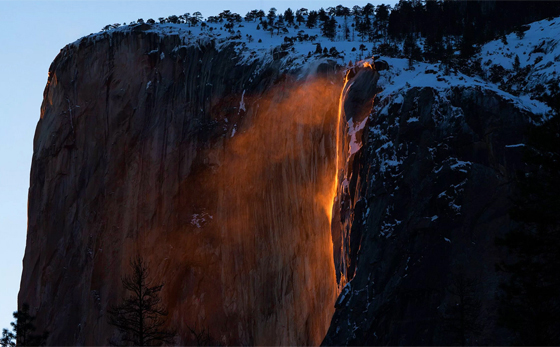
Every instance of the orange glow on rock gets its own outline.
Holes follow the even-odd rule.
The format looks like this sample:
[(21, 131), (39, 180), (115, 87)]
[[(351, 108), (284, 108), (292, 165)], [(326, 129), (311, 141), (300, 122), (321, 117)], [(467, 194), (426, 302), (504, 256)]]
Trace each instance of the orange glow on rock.
[[(349, 83), (352, 70), (346, 70), (343, 85), (339, 96), (337, 117), (336, 136), (336, 152), (335, 157), (336, 165), (333, 186), (331, 190), (330, 207), (330, 212), (329, 217), (331, 234), (334, 228), (336, 228), (340, 222), (336, 221), (334, 226), (333, 225), (333, 210), (338, 207), (335, 205), (336, 197), (340, 195), (339, 186), (339, 177), (344, 164), (344, 160), (341, 154), (343, 146), (342, 142), (341, 142), (343, 134), (345, 133), (342, 127), (346, 127), (346, 119), (344, 109), (344, 101), (351, 85)], [(338, 295), (346, 283), (345, 278), (340, 278), (337, 287), (337, 295)], [(332, 244), (333, 252), (342, 252), (342, 249), (334, 250), (335, 247), (341, 248)], [(338, 233), (340, 231), (336, 230), (333, 232)]]
[(354, 156), (362, 147), (362, 135), (372, 109), (378, 76), (372, 61), (367, 60), (358, 62), (346, 71), (343, 88), (339, 95), (336, 158), (336, 174), (334, 180), (334, 194), (331, 210), (331, 230), (338, 288), (339, 293), (352, 278), (356, 264), (356, 249), (351, 249), (350, 234), (353, 221), (352, 209), (355, 202), (356, 186), (351, 183), (356, 177), (354, 171), (352, 173)]
[[(213, 339), (228, 344), (319, 345), (327, 332), (334, 309), (337, 291), (330, 226), (333, 197), (336, 192), (332, 174), (336, 169), (336, 138), (340, 85), (335, 76), (310, 78), (304, 81), (285, 79), (261, 95), (243, 95), (246, 113), (239, 115), (238, 109), (228, 117), (229, 130), (219, 143), (200, 155), (208, 160), (208, 168), (185, 182), (183, 208), (187, 217), (183, 231), (170, 236), (183, 266), (189, 269), (168, 286), (169, 293), (184, 292), (184, 298), (175, 303), (181, 306), (181, 320), (191, 326), (210, 326)], [(189, 219), (195, 212), (199, 215), (210, 215), (201, 228), (193, 227)], [(239, 105), (240, 95), (231, 98)]]
[(373, 68), (370, 62), (366, 61), (363, 61), (362, 64), (363, 67), (367, 67), (368, 68), (373, 69)]

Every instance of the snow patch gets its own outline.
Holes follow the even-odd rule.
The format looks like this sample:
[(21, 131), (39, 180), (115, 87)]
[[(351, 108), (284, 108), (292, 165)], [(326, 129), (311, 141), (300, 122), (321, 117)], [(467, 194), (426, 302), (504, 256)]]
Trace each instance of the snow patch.
[(213, 216), (212, 216), (205, 212), (194, 214), (193, 214), (191, 218), (191, 220), (190, 224), (196, 227), (197, 228), (201, 228), (207, 223), (208, 219), (213, 219)]
[(242, 96), (239, 107), (239, 111), (238, 114), (242, 111), (246, 112), (245, 104), (244, 100), (245, 90), (243, 90)]
[(365, 117), (358, 125), (354, 125), (353, 120), (354, 119), (350, 119), (348, 122), (349, 130), (348, 129), (348, 134), (350, 137), (350, 141), (349, 156), (351, 156), (360, 150), (362, 146), (362, 140), (358, 141), (357, 138), (356, 134), (364, 128), (367, 122), (368, 118), (369, 117)]

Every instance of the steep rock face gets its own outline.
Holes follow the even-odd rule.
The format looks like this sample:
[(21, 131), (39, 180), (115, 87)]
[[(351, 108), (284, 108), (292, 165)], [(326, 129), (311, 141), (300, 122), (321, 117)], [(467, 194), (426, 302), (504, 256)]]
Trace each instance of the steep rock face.
[(372, 65), (365, 63), (349, 69), (345, 77), (345, 84), (340, 97), (339, 106), (337, 144), (337, 190), (335, 200), (333, 204), (333, 223), (331, 223), (331, 231), (333, 239), (333, 251), (339, 291), (354, 274), (357, 248), (356, 235), (351, 239), (351, 216), (354, 207), (353, 196), (348, 195), (351, 189), (352, 171), (356, 154), (362, 146), (363, 132), (373, 105), (379, 75)]
[[(344, 174), (348, 179), (347, 197), (337, 195), (341, 211), (350, 210), (332, 223), (339, 223), (349, 241), (343, 253), (348, 259), (348, 282), (338, 299), (331, 326), (323, 343), (327, 345), (401, 345), (498, 344), (506, 343), (496, 323), (496, 292), (499, 279), (494, 267), (501, 251), (494, 245), (495, 238), (511, 228), (508, 212), (513, 185), (510, 180), (520, 165), (524, 129), (529, 122), (530, 115), (496, 93), (475, 87), (444, 90), (428, 88), (410, 88), (377, 101), (363, 135), (364, 144)], [(455, 309), (462, 292), (470, 299), (465, 313)], [(460, 317), (464, 313), (469, 325), (461, 332)]]
[(458, 344), (456, 304), (460, 287), (476, 299), (470, 310), (477, 327), (466, 332), (471, 343), (499, 344), (505, 341), (495, 323), (495, 293), (499, 279), (493, 265), (499, 256), (493, 240), (511, 227), (507, 213), (512, 187), (510, 179), (519, 166), (523, 129), (530, 116), (496, 93), (478, 88), (410, 88), (372, 103), (379, 74), (367, 63), (348, 72), (345, 85), (332, 63), (317, 66), (317, 74), (298, 80), (294, 74), (283, 74), (283, 59), (239, 64), (234, 44), (216, 49), (214, 41), (187, 44), (178, 36), (142, 32), (142, 25), (128, 32), (116, 32), (95, 40), (83, 40), (62, 50), (52, 65), (35, 139), (29, 202), (29, 227), (19, 303), (30, 303), (38, 328), (50, 330), (49, 345), (96, 345), (118, 336), (107, 323), (107, 309), (123, 295), (120, 277), (127, 273), (130, 258), (140, 253), (148, 260), (155, 282), (165, 282), (162, 299), (170, 310), (169, 325), (178, 329), (177, 345), (194, 342), (188, 328), (208, 328), (213, 342), (227, 344), (319, 344), (335, 344)]
[(177, 344), (192, 343), (189, 328), (208, 328), (215, 343), (236, 344), (318, 344), (323, 339), (332, 315), (336, 289), (329, 224), (334, 158), (337, 97), (341, 81), (331, 65), (323, 64), (321, 76), (298, 81), (281, 73), (281, 61), (238, 66), (233, 46), (216, 50), (211, 43), (185, 46), (179, 37), (142, 32), (141, 27), (137, 31), (107, 35), (99, 40), (83, 40), (62, 50), (51, 66), (35, 138), (29, 197), (29, 225), (19, 303), (29, 303), (39, 330), (50, 330), (49, 345), (104, 345), (118, 334), (107, 322), (107, 309), (124, 295), (120, 278), (129, 271), (129, 259), (139, 254), (148, 260), (154, 282), (165, 282), (162, 297), (169, 310), (169, 325), (178, 329)]

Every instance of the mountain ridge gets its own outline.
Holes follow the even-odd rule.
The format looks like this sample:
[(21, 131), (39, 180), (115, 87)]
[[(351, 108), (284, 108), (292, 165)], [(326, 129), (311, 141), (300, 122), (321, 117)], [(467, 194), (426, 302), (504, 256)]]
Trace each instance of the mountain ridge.
[[(420, 344), (450, 344), (458, 341), (451, 329), (454, 276), (475, 277), (482, 283), (475, 296), (482, 303), (475, 320), (484, 322), (485, 332), (469, 332), (469, 342), (499, 344), (510, 342), (507, 332), (495, 324), (495, 295), (500, 277), (486, 265), (496, 262), (494, 237), (505, 234), (511, 224), (508, 211), (514, 173), (520, 168), (525, 127), (546, 121), (554, 111), (549, 102), (536, 100), (540, 84), (553, 84), (556, 65), (534, 57), (522, 62), (520, 68), (534, 65), (525, 82), (506, 83), (504, 76), (518, 75), (505, 51), (502, 40), (490, 41), (465, 64), (454, 69), (445, 65), (380, 55), (361, 61), (355, 42), (336, 42), (320, 39), (284, 46), (284, 35), (262, 43), (221, 40), (220, 36), (198, 35), (181, 24), (137, 24), (86, 37), (65, 47), (51, 66), (35, 140), (29, 199), (29, 230), (19, 303), (29, 302), (39, 325), (52, 331), (49, 344), (102, 344), (115, 335), (106, 324), (106, 309), (117, 300), (119, 277), (126, 271), (127, 257), (145, 252), (167, 283), (163, 298), (174, 308), (169, 317), (181, 329), (177, 344), (193, 342), (187, 327), (212, 323), (215, 342), (227, 344)], [(558, 54), (557, 38), (537, 35), (544, 26), (559, 31), (558, 18), (532, 23), (523, 39), (510, 34), (505, 39), (529, 50), (541, 47), (547, 55)], [(347, 55), (316, 54), (306, 50), (326, 42)], [(494, 80), (495, 64), (503, 67), (502, 82)], [(503, 57), (486, 65), (484, 60), (496, 54)], [(365, 74), (361, 86), (354, 72)], [(480, 60), (481, 70), (468, 63)], [(344, 75), (350, 83), (343, 94)], [(315, 27), (302, 35), (315, 36)], [(335, 194), (330, 185), (336, 175)], [(463, 271), (451, 271), (450, 264)], [(366, 116), (355, 110), (365, 108)]]

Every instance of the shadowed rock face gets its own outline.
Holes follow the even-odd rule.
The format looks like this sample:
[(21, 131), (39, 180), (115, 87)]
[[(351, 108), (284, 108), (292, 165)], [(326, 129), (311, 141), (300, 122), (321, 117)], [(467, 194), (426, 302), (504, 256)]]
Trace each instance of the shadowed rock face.
[(104, 345), (118, 334), (107, 322), (107, 309), (122, 297), (121, 277), (127, 273), (130, 258), (141, 254), (148, 260), (154, 282), (165, 282), (162, 297), (169, 310), (169, 325), (178, 329), (177, 344), (193, 343), (189, 328), (208, 328), (213, 342), (224, 344), (270, 344), (385, 345), (430, 344), (445, 345), (459, 343), (455, 327), (457, 283), (467, 283), (478, 328), (469, 332), (468, 340), (480, 344), (501, 344), (506, 341), (495, 323), (495, 296), (498, 280), (493, 266), (499, 255), (493, 240), (511, 228), (508, 211), (512, 175), (520, 166), (521, 148), (506, 146), (523, 142), (523, 130), (530, 116), (494, 93), (474, 88), (456, 88), (442, 92), (429, 88), (409, 88), (400, 96), (377, 100), (370, 117), (378, 74), (367, 66), (351, 71), (345, 86), (331, 63), (319, 66), (317, 75), (298, 80), (282, 71), (282, 59), (239, 66), (233, 45), (217, 51), (211, 44), (185, 47), (178, 37), (136, 32), (111, 34), (95, 42), (86, 40), (63, 49), (52, 65), (35, 137), (29, 196), (29, 225), (19, 303), (29, 303), (39, 330), (50, 330), (49, 345)]
[(120, 278), (127, 273), (130, 257), (139, 254), (148, 260), (154, 282), (165, 282), (162, 297), (169, 310), (169, 325), (178, 328), (177, 345), (194, 341), (188, 328), (208, 328), (213, 342), (228, 344), (320, 344), (331, 320), (336, 290), (329, 219), (331, 206), (329, 199), (335, 168), (335, 131), (340, 77), (328, 63), (321, 68), (324, 74), (299, 81), (281, 73), (280, 61), (238, 66), (233, 47), (216, 51), (212, 46), (182, 47), (178, 37), (139, 33), (111, 35), (94, 43), (86, 40), (62, 50), (51, 66), (35, 137), (29, 196), (29, 225), (19, 303), (29, 302), (33, 314), (37, 314), (37, 328), (50, 330), (49, 345), (104, 345), (117, 333), (107, 322), (107, 309), (124, 295)]
[(348, 188), (339, 220), (332, 221), (348, 227), (344, 231), (350, 246), (345, 253), (350, 281), (342, 290), (332, 322), (323, 344), (328, 345), (453, 345), (462, 343), (459, 333), (461, 312), (457, 309), (460, 291), (466, 292), (470, 300), (465, 312), (469, 326), (464, 330), (466, 341), (473, 344), (507, 344), (507, 336), (496, 324), (496, 293), (500, 278), (494, 266), (500, 258), (500, 252), (493, 241), (512, 227), (508, 214), (516, 170), (521, 168), (521, 147), (512, 145), (523, 143), (523, 134), (531, 116), (494, 92), (473, 88), (455, 88), (442, 92), (429, 88), (412, 88), (377, 101), (363, 135), (364, 145), (356, 154), (346, 174)]

